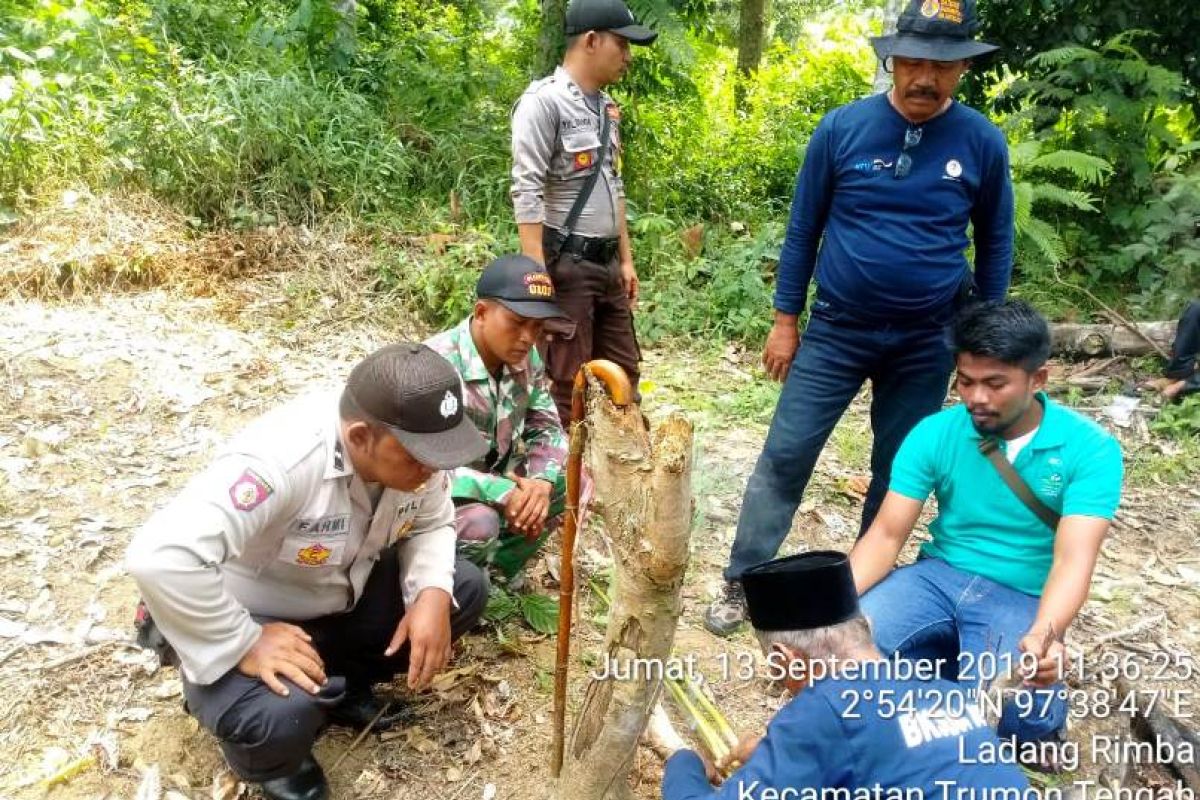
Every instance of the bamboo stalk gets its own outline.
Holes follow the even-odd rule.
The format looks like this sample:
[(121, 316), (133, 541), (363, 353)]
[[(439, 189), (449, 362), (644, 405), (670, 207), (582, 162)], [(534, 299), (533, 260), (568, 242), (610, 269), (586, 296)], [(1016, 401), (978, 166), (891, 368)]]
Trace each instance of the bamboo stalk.
[(687, 680), (687, 685), (695, 696), (700, 707), (708, 716), (722, 736), (731, 748), (737, 745), (739, 739), (725, 717), (716, 706), (708, 697), (703, 690), (699, 680)]
[(688, 697), (684, 689), (676, 680), (668, 679), (664, 681), (673, 698), (688, 718), (692, 726), (697, 732), (713, 760), (718, 761), (728, 754), (729, 749), (721, 736)]

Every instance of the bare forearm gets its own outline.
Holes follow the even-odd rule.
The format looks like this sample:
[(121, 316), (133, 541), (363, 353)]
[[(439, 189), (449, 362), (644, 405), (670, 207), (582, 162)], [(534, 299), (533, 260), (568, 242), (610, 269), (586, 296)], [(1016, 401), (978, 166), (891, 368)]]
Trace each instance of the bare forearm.
[(895, 540), (884, 532), (877, 526), (873, 526), (852, 549), (849, 558), (857, 590), (860, 596), (888, 575), (895, 564), (904, 543), (904, 539)]
[(1079, 516), (1063, 518), (1056, 534), (1053, 560), (1049, 574), (1044, 585), (1037, 615), (1031, 629), (1045, 630), (1047, 625), (1052, 625), (1056, 637), (1060, 638), (1073, 621), (1087, 599), (1093, 572), (1109, 523), (1103, 519)]
[(856, 543), (849, 556), (850, 564), (854, 575), (856, 588), (860, 596), (888, 575), (895, 564), (902, 549), (919, 517), (923, 503), (895, 492), (888, 492), (877, 516), (865, 535)]
[(543, 264), (544, 258), (542, 245), (543, 237), (543, 223), (519, 223), (518, 229), (521, 252), (525, 255), (533, 259), (539, 264)]

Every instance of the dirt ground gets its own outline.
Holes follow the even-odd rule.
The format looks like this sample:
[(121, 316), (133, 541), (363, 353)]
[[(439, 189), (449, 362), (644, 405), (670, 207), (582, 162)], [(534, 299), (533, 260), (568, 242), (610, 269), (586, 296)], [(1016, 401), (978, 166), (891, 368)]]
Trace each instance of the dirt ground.
[[(0, 753), (0, 798), (236, 797), (239, 789), (222, 767), (215, 742), (184, 713), (176, 671), (159, 667), (131, 644), (135, 588), (121, 567), (124, 548), (136, 526), (177, 490), (219, 441), (281, 397), (337, 383), (357, 357), (387, 340), (389, 333), (359, 321), (330, 326), (282, 321), (249, 298), (241, 307), (153, 290), (62, 305), (14, 299), (0, 304), (0, 372), (4, 396), (0, 408)], [(352, 732), (331, 727), (316, 750), (339, 798), (521, 798), (534, 796), (547, 783), (553, 642), (526, 629), (511, 629), (504, 642), (486, 628), (461, 643), (451, 672), (428, 694), (407, 698), (414, 720), (395, 734), (368, 737), (351, 751)], [(1187, 702), (1196, 683), (1167, 663), (1197, 653), (1200, 633), (1200, 493), (1195, 479), (1175, 485), (1151, 473), (1127, 490), (1122, 512), (1106, 545), (1090, 600), (1069, 642), (1098, 666), (1105, 651), (1120, 663), (1141, 663), (1142, 685)], [(742, 490), (765, 433), (761, 414), (721, 413), (722, 400), (748, 391), (749, 355), (705, 358), (650, 352), (646, 408), (652, 417), (674, 406), (693, 411), (698, 424), (696, 473), (698, 520), (676, 650), (697, 653), (719, 703), (738, 729), (758, 729), (783, 700), (779, 691), (760, 679), (748, 688), (719, 664), (757, 652), (748, 633), (723, 642), (704, 631), (699, 618), (716, 589), (732, 537)], [(854, 537), (865, 468), (865, 405), (860, 397), (823, 459), (786, 548), (847, 547)], [(662, 763), (643, 747), (634, 766), (635, 795), (657, 798)], [(584, 619), (574, 651), (584, 657), (603, 640), (596, 621)], [(1124, 725), (1117, 715), (1077, 723), (1072, 737)], [(1168, 449), (1135, 429), (1123, 433), (1128, 448)], [(603, 543), (585, 534), (584, 565), (603, 562)], [(549, 592), (550, 579), (544, 567), (532, 570), (534, 590)], [(1153, 767), (1141, 776), (1152, 785), (1166, 777)], [(600, 614), (585, 597), (585, 618)]]

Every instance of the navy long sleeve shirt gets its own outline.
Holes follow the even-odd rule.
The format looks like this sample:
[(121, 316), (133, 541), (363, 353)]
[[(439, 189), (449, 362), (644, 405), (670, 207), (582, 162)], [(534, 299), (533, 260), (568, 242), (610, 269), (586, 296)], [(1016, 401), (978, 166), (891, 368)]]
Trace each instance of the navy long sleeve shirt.
[(992, 796), (988, 790), (1009, 789), (1018, 797), (1029, 787), (1026, 778), (1017, 766), (990, 757), (1001, 745), (973, 700), (968, 703), (962, 686), (948, 681), (843, 680), (825, 679), (803, 691), (778, 712), (749, 760), (717, 789), (708, 784), (700, 757), (690, 749), (677, 752), (666, 762), (662, 785), (662, 800), (730, 800), (821, 797), (822, 790), (843, 789), (847, 798), (867, 797), (888, 800), (895, 797), (954, 798), (965, 788), (975, 799)]
[[(985, 299), (1003, 299), (1011, 276), (1014, 230), (1014, 206), (1006, 141), (1001, 131), (978, 112), (955, 101), (945, 112), (916, 127), (910, 124), (889, 102), (885, 93), (844, 105), (825, 116), (812, 136), (798, 177), (778, 273), (774, 308), (788, 314), (802, 313), (815, 266), (818, 297), (867, 321), (898, 322), (923, 318), (949, 308), (967, 274), (968, 223), (973, 224), (975, 249), (975, 282)], [(921, 140), (906, 151), (913, 161), (909, 175), (896, 179), (895, 165), (904, 147), (907, 129), (921, 128)]]

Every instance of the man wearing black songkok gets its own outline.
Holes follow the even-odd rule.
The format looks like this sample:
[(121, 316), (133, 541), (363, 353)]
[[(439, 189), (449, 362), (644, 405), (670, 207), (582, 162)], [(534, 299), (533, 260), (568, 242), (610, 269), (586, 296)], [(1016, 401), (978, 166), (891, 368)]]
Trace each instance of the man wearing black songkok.
[(733, 755), (743, 765), (718, 787), (710, 786), (702, 759), (692, 750), (679, 750), (667, 760), (663, 782), (663, 800), (697, 800), (701, 798), (820, 797), (822, 790), (845, 789), (848, 797), (868, 796), (885, 800), (902, 798), (956, 796), (958, 789), (979, 790), (971, 797), (1023, 793), (1029, 784), (1016, 765), (972, 763), (980, 754), (994, 752), (999, 743), (976, 705), (957, 684), (943, 680), (898, 680), (873, 643), (869, 625), (859, 610), (857, 593), (846, 555), (831, 551), (816, 551), (768, 562), (749, 569), (743, 576), (749, 614), (772, 671), (783, 674), (786, 687), (796, 696), (771, 720), (764, 737), (744, 737)]

